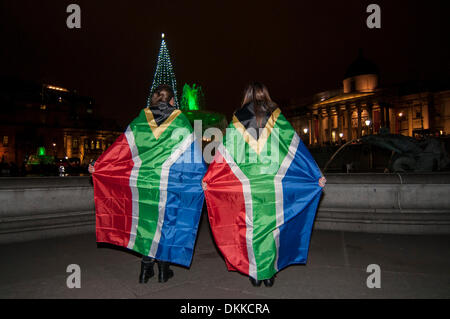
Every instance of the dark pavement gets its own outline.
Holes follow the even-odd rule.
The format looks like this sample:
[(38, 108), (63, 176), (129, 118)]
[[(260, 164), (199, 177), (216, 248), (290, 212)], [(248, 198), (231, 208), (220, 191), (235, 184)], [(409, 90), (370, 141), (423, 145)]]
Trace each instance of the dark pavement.
[[(313, 298), (450, 298), (450, 236), (371, 234), (314, 230), (307, 265), (293, 265), (277, 273), (274, 287), (252, 287), (247, 277), (235, 272), (228, 272), (221, 256), (214, 246), (206, 216), (203, 216), (191, 269), (173, 266), (175, 276), (166, 283), (158, 283), (156, 276), (146, 284), (137, 283), (140, 267), (140, 257), (125, 250), (105, 245), (97, 246), (94, 233), (4, 245), (0, 245), (0, 298), (137, 298), (242, 299), (284, 298), (288, 299)], [(81, 288), (68, 289), (66, 282), (69, 275), (66, 271), (69, 264), (78, 264), (81, 269)], [(378, 264), (381, 269), (381, 288), (367, 288), (366, 281), (369, 275), (366, 271), (369, 264)]]

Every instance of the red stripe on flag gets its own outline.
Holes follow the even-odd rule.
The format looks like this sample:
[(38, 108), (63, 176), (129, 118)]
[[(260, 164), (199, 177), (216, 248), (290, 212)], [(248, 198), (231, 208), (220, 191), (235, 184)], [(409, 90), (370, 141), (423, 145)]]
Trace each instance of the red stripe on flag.
[[(245, 203), (242, 184), (232, 171), (230, 167), (221, 154), (217, 152), (215, 159), (211, 164), (203, 179), (206, 184), (205, 196), (208, 210), (209, 221), (216, 244), (224, 256), (228, 269), (233, 271), (237, 270), (248, 275), (249, 271), (249, 265), (246, 240)], [(215, 182), (211, 183), (212, 179)]]
[(130, 236), (130, 232), (132, 221), (132, 193), (129, 184), (130, 175), (134, 164), (129, 146), (125, 134), (121, 134), (118, 138), (99, 158), (95, 163), (95, 171), (93, 175), (94, 189), (94, 194), (96, 213), (96, 232), (97, 242), (104, 242), (116, 245), (127, 247)]

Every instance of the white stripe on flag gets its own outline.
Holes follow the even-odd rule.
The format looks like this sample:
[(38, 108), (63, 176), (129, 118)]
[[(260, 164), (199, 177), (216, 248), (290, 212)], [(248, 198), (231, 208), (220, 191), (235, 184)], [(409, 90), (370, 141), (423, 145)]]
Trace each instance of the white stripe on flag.
[(276, 208), (276, 227), (273, 232), (274, 237), (276, 246), (276, 253), (275, 268), (277, 272), (279, 269), (278, 265), (279, 249), (280, 244), (279, 239), (280, 233), (279, 228), (284, 222), (284, 213), (283, 192), (282, 181), (294, 158), (299, 144), (300, 138), (295, 132), (289, 147), (288, 152), (283, 161), (274, 179), (275, 188)]
[(253, 245), (253, 213), (251, 192), (250, 183), (248, 179), (238, 166), (223, 144), (219, 144), (218, 150), (222, 155), (235, 175), (238, 177), (243, 186), (243, 191), (245, 204), (246, 216), (246, 239), (248, 256), (249, 264), (249, 276), (257, 280), (257, 269), (256, 262), (254, 254)]
[(133, 133), (130, 126), (128, 126), (125, 135), (132, 155), (132, 159), (134, 163), (130, 176), (129, 180), (129, 184), (132, 194), (132, 225), (131, 225), (129, 242), (127, 248), (133, 249), (135, 242), (137, 229), (138, 225), (139, 215), (139, 195), (137, 187), (137, 182), (138, 178), (139, 170), (141, 166), (142, 162), (139, 156)]
[(192, 133), (183, 140), (178, 148), (171, 154), (167, 160), (163, 163), (161, 171), (160, 188), (160, 197), (158, 211), (159, 209), (158, 221), (155, 233), (150, 250), (148, 256), (155, 257), (157, 252), (160, 240), (161, 234), (162, 229), (164, 221), (166, 204), (167, 200), (167, 194), (168, 180), (171, 166), (175, 163), (178, 159), (191, 145), (195, 141), (194, 137), (194, 133)]

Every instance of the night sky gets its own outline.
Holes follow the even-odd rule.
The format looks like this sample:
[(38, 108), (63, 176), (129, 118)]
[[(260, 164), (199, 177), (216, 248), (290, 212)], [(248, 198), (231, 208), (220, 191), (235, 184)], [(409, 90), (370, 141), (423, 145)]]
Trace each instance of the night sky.
[[(145, 104), (155, 69), (161, 34), (165, 33), (180, 92), (185, 83), (202, 85), (208, 109), (225, 113), (229, 117), (239, 105), (245, 85), (252, 80), (260, 80), (268, 86), (273, 99), (282, 105), (293, 98), (307, 97), (322, 91), (339, 88), (348, 65), (357, 57), (359, 47), (363, 49), (365, 56), (377, 64), (381, 72), (381, 86), (411, 80), (450, 79), (449, 6), (440, 1), (321, 1), (146, 1), (55, 0), (51, 1), (25, 0), (0, 1), (1, 75), (47, 83), (65, 87), (96, 99), (96, 114), (116, 119), (122, 126), (131, 121)], [(382, 29), (368, 29), (366, 25), (366, 8), (371, 2), (381, 6)], [(71, 2), (81, 5), (81, 29), (68, 29), (66, 25), (66, 8)]]

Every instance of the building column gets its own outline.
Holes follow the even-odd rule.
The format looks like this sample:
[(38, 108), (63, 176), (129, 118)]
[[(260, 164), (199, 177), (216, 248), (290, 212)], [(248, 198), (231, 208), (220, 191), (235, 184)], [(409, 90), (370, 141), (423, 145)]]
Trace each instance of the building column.
[(390, 112), (389, 105), (387, 103), (383, 102), (379, 103), (381, 104), (379, 105), (383, 107), (384, 118), (385, 120), (385, 128), (387, 128), (390, 134), (391, 130), (392, 132), (390, 125)]
[(327, 110), (326, 110), (328, 118), (328, 141), (331, 145), (332, 139), (332, 125), (333, 127), (332, 119), (332, 115), (331, 108), (329, 107), (327, 107)]
[(80, 136), (79, 139), (79, 150), (80, 164), (84, 162), (83, 161), (85, 156), (86, 151), (85, 147), (85, 143), (86, 137), (84, 136)]
[(373, 105), (371, 101), (368, 101), (366, 105), (370, 122), (370, 124), (368, 130), (368, 134), (373, 134), (373, 129), (374, 125), (373, 120)]
[(357, 134), (357, 138), (360, 138), (362, 134), (362, 128), (361, 117), (362, 109), (360, 104), (357, 104), (357, 111), (358, 119)]
[(342, 123), (342, 114), (341, 107), (339, 104), (337, 107), (336, 105), (337, 116), (337, 120), (338, 130), (337, 134), (339, 135), (336, 137), (340, 139), (339, 134), (342, 133), (342, 128), (343, 130)]
[(436, 128), (437, 128), (436, 124), (436, 115), (435, 102), (435, 98), (433, 93), (429, 93), (426, 99), (426, 103), (425, 107), (421, 106), (421, 125), (422, 129), (427, 129), (431, 127)]
[(314, 140), (313, 137), (313, 133), (314, 135), (313, 130), (314, 132), (313, 125), (313, 119), (312, 115), (308, 117), (308, 121), (309, 137), (309, 144), (310, 146), (313, 145)]
[[(314, 141), (315, 145), (319, 145), (320, 141), (319, 142), (320, 136), (320, 130), (319, 121), (319, 117), (320, 116), (316, 115), (314, 117)], [(317, 131), (316, 129), (317, 127)]]
[(380, 127), (385, 127), (385, 117), (384, 106), (380, 104), (379, 106), (380, 110), (380, 118), (381, 124), (380, 122)]
[(347, 126), (347, 142), (351, 140), (352, 140), (352, 116), (351, 105), (347, 104), (346, 105)]
[(412, 136), (413, 128), (413, 106), (411, 105), (409, 105), (408, 109), (407, 113), (408, 112), (407, 116), (408, 120), (408, 136)]
[(320, 107), (318, 110), (318, 121), (319, 127), (318, 138), (318, 142), (321, 147), (323, 144), (323, 125), (322, 121), (323, 121), (322, 115), (322, 111)]
[(72, 156), (72, 149), (73, 145), (72, 140), (72, 135), (66, 135), (66, 143), (65, 148), (66, 146), (65, 152), (68, 158), (71, 158)]

